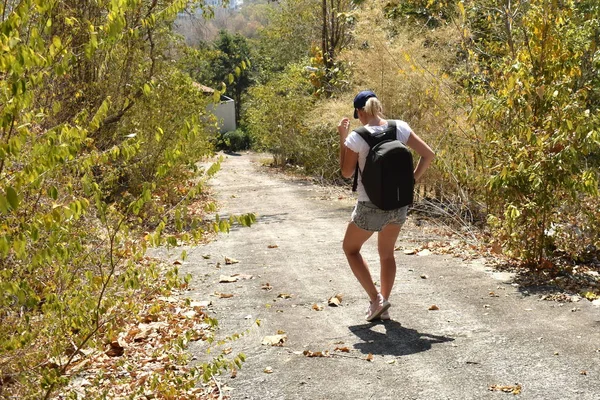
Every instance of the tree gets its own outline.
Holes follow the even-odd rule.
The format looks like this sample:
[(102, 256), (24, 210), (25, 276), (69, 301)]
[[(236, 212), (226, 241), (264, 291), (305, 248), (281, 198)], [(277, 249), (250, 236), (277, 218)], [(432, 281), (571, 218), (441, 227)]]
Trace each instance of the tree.
[[(171, 24), (177, 13), (187, 7), (187, 0), (100, 0), (91, 2), (47, 0), (8, 0), (0, 5), (0, 161), (0, 388), (19, 398), (50, 398), (68, 379), (69, 369), (91, 351), (101, 351), (120, 334), (125, 322), (137, 316), (146, 297), (185, 283), (175, 270), (161, 271), (155, 264), (144, 263), (147, 247), (162, 244), (174, 245), (200, 237), (211, 225), (188, 213), (187, 205), (202, 192), (202, 184), (184, 185), (197, 171), (196, 162), (213, 153), (210, 116), (198, 112), (206, 107), (206, 100), (193, 88), (191, 79), (176, 69), (167, 54), (172, 45)], [(173, 390), (175, 378), (182, 388), (193, 384), (195, 377), (161, 377), (164, 386), (155, 388), (157, 396)], [(226, 230), (229, 221), (218, 221), (215, 228)], [(218, 165), (205, 172), (207, 176), (215, 172)]]
[(214, 58), (211, 68), (212, 74), (212, 81), (216, 84), (222, 82), (227, 84), (226, 94), (230, 95), (234, 100), (236, 104), (236, 122), (239, 123), (241, 112), (243, 95), (252, 82), (250, 61), (252, 58), (251, 51), (247, 39), (239, 34), (233, 35), (224, 30), (221, 30), (213, 45), (218, 52)]
[[(590, 7), (590, 3), (536, 0), (524, 2), (507, 2), (501, 7), (474, 6), (462, 15), (475, 15), (466, 20), (478, 22), (470, 51), (472, 55), (477, 55), (487, 82), (484, 98), (478, 99), (478, 124), (484, 134), (485, 156), (484, 173), (489, 173), (489, 194), (490, 222), (506, 251), (531, 267), (543, 265), (556, 247), (570, 251), (577, 250), (565, 245), (566, 239), (574, 240), (568, 233), (569, 220), (581, 219), (580, 205), (585, 204), (588, 196), (598, 197), (598, 176), (586, 160), (600, 149), (600, 117), (595, 99), (598, 65), (590, 65), (590, 54), (596, 52), (600, 12), (598, 7)], [(599, 244), (597, 235), (585, 236), (594, 245)], [(590, 220), (582, 226), (596, 226), (597, 222)], [(555, 232), (562, 232), (562, 238)]]

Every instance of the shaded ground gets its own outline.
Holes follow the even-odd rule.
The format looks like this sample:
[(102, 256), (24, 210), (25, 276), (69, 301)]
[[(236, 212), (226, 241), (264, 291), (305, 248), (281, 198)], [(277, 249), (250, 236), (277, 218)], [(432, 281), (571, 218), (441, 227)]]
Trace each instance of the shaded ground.
[[(221, 204), (221, 214), (255, 212), (258, 222), (251, 228), (236, 228), (209, 244), (188, 250), (189, 257), (181, 269), (193, 275), (191, 296), (196, 300), (212, 300), (209, 310), (220, 321), (219, 337), (249, 331), (245, 336), (225, 346), (246, 354), (247, 360), (235, 377), (223, 376), (221, 381), (233, 399), (490, 399), (512, 397), (511, 389), (523, 399), (600, 399), (600, 309), (587, 301), (565, 304), (540, 300), (539, 296), (528, 296), (520, 292), (510, 273), (495, 272), (481, 260), (464, 261), (453, 256), (397, 254), (398, 272), (390, 312), (394, 321), (371, 323), (363, 321), (368, 299), (351, 273), (341, 250), (341, 242), (353, 202), (347, 193), (312, 185), (302, 180), (265, 172), (260, 166), (260, 155), (229, 156), (212, 182)], [(410, 249), (434, 239), (410, 219), (397, 242), (400, 249)], [(365, 245), (364, 256), (376, 272), (376, 243), (373, 238)], [(288, 337), (281, 347), (260, 344), (264, 337), (283, 333)], [(203, 342), (196, 342), (190, 347), (199, 361), (208, 360)], [(341, 307), (327, 307), (327, 300), (338, 292), (343, 298)], [(221, 277), (241, 274), (235, 283), (219, 283)], [(304, 352), (328, 352), (329, 357), (308, 357)], [(226, 264), (225, 257), (235, 259), (240, 263)], [(261, 319), (260, 328), (253, 324), (256, 319)], [(429, 310), (435, 304), (440, 310)]]

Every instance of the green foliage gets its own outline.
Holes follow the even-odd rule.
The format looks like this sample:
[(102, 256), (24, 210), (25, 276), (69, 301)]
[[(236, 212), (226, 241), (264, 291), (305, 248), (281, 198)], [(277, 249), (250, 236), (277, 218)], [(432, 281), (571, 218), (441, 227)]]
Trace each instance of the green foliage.
[[(507, 252), (528, 265), (538, 266), (544, 258), (551, 256), (557, 242), (556, 231), (566, 232), (571, 220), (581, 218), (579, 205), (587, 196), (598, 197), (598, 176), (586, 160), (600, 149), (600, 117), (597, 106), (590, 108), (594, 94), (592, 74), (587, 73), (586, 54), (596, 49), (593, 38), (598, 28), (598, 13), (579, 13), (575, 3), (567, 2), (563, 4), (540, 0), (528, 2), (519, 13), (519, 30), (503, 32), (512, 38), (504, 42), (494, 42), (494, 58), (486, 61), (494, 65), (494, 73), (489, 75), (489, 93), (478, 102), (477, 113), (482, 130), (485, 135), (485, 173), (489, 174), (489, 196), (490, 223), (498, 240), (503, 244)], [(595, 225), (594, 220), (586, 222), (583, 226)], [(578, 242), (582, 251), (587, 243)], [(597, 236), (591, 244), (597, 244)], [(587, 26), (593, 29), (581, 29)]]
[(256, 148), (272, 152), (275, 156), (276, 164), (283, 165), (287, 162), (295, 160), (300, 155), (299, 144), (302, 137), (306, 132), (306, 128), (303, 123), (303, 117), (310, 111), (313, 101), (310, 97), (310, 84), (304, 75), (303, 68), (304, 62), (296, 65), (291, 65), (288, 69), (277, 75), (265, 84), (256, 86), (250, 89), (247, 109), (245, 118), (248, 124), (249, 133)]
[(429, 28), (434, 28), (449, 22), (452, 18), (455, 12), (455, 2), (451, 1), (412, 0), (405, 0), (401, 1), (395, 0), (387, 3), (383, 9), (386, 17), (392, 19), (410, 18), (415, 22), (419, 24), (426, 24)]
[(241, 129), (237, 129), (234, 131), (230, 131), (223, 134), (222, 139), (223, 146), (226, 150), (235, 152), (237, 151), (249, 149), (250, 145), (250, 137), (246, 132)]
[(225, 82), (227, 86), (226, 94), (232, 97), (236, 105), (236, 122), (239, 123), (240, 119), (240, 111), (243, 107), (242, 100), (242, 96), (248, 88), (252, 82), (250, 72), (252, 55), (247, 40), (242, 36), (238, 34), (232, 35), (223, 29), (213, 44), (218, 53), (211, 66), (213, 73), (213, 82)]
[[(254, 223), (254, 215), (232, 217), (210, 227), (187, 207), (202, 191), (202, 182), (189, 186), (197, 161), (212, 154), (212, 121), (202, 111), (207, 101), (192, 88), (191, 80), (176, 69), (167, 54), (171, 44), (170, 23), (188, 1), (107, 0), (91, 2), (73, 2), (38, 0), (8, 1), (1, 6), (0, 49), (0, 168), (0, 382), (12, 382), (6, 391), (20, 398), (49, 398), (65, 383), (73, 362), (89, 349), (103, 351), (128, 320), (136, 316), (146, 297), (184, 284), (175, 271), (162, 272), (156, 265), (143, 263), (147, 246), (174, 245), (201, 237), (207, 227), (226, 232), (233, 221), (246, 225)], [(218, 163), (203, 174), (208, 177), (218, 169)]]
[(260, 60), (261, 78), (265, 81), (271, 79), (272, 75), (283, 71), (291, 64), (297, 63), (301, 60), (306, 60), (312, 45), (320, 40), (320, 21), (319, 14), (314, 11), (320, 9), (320, 2), (316, 0), (283, 0), (275, 4), (269, 10), (267, 24), (260, 32), (256, 45), (258, 54), (257, 60)]
[(218, 94), (226, 94), (234, 100), (236, 105), (236, 123), (240, 122), (240, 111), (243, 107), (243, 95), (253, 82), (252, 71), (252, 61), (253, 55), (247, 39), (239, 34), (234, 35), (225, 30), (221, 30), (213, 43), (199, 42), (198, 48), (184, 48), (178, 64), (185, 71), (197, 82), (210, 87), (220, 89)]

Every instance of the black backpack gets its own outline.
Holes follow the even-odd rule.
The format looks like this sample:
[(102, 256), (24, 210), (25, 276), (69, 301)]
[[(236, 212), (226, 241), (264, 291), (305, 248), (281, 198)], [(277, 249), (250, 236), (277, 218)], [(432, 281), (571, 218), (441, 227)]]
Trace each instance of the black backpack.
[(352, 191), (356, 191), (357, 185), (358, 173), (361, 172), (362, 182), (370, 201), (382, 210), (390, 210), (403, 207), (413, 203), (414, 178), (413, 161), (411, 151), (397, 139), (397, 130), (395, 121), (389, 121), (387, 130), (372, 135), (364, 126), (355, 130), (370, 146), (363, 172), (360, 171), (357, 163)]

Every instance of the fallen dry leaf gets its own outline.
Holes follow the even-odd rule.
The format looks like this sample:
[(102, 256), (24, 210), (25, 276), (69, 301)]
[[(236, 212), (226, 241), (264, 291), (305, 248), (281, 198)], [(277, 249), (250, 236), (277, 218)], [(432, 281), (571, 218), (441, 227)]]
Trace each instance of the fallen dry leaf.
[(305, 356), (310, 358), (317, 357), (330, 357), (330, 355), (328, 351), (321, 352), (321, 351), (314, 352), (307, 350), (306, 350), (302, 352)]
[(271, 367), (266, 367), (263, 372), (266, 373), (270, 374), (273, 373), (273, 368)]
[(350, 352), (350, 349), (347, 347), (337, 347), (333, 350), (336, 351), (338, 351), (348, 353)]
[(424, 279), (428, 279), (428, 275), (423, 274), (419, 276), (421, 277), (419, 278)]
[(110, 348), (105, 354), (110, 357), (119, 357), (123, 355), (124, 351), (124, 347), (121, 346), (118, 341), (112, 341), (110, 344)]
[(582, 370), (581, 372), (580, 370), (580, 375), (587, 375), (587, 371), (586, 370)]
[(274, 244), (270, 244), (272, 245), (268, 245), (268, 248), (272, 249), (274, 248), (278, 248), (278, 245)]
[(430, 306), (428, 310), (432, 311), (439, 310), (439, 307), (437, 305), (433, 305), (431, 306)]
[(284, 293), (280, 293), (277, 297), (279, 298), (288, 299), (292, 297), (292, 295)]
[(219, 298), (232, 298), (234, 295), (233, 294), (225, 293), (215, 293), (217, 294)]
[(229, 377), (233, 378), (236, 378), (237, 376), (237, 369), (233, 368), (231, 372), (231, 376)]
[(237, 282), (238, 278), (233, 276), (231, 276), (221, 275), (219, 279), (219, 283), (230, 283)]
[(264, 284), (261, 288), (262, 290), (269, 291), (273, 289), (273, 285), (272, 287), (268, 282)]
[(177, 260), (176, 259), (173, 263), (173, 265), (181, 265), (182, 263), (181, 261)]
[(507, 393), (511, 393), (515, 395), (517, 395), (521, 393), (522, 388), (520, 384), (515, 384), (517, 385), (491, 385), (488, 389), (488, 390), (493, 391), (501, 391)]
[(420, 251), (417, 253), (417, 256), (428, 256), (432, 254), (432, 253), (429, 249), (425, 249)]
[(366, 360), (372, 362), (374, 359), (374, 357), (372, 353), (369, 353), (366, 358)]
[(225, 263), (228, 265), (239, 263), (240, 261), (233, 258), (232, 258), (225, 256), (224, 259), (225, 259)]
[(324, 307), (318, 304), (313, 304), (312, 307), (313, 310), (317, 311), (321, 311), (325, 308)]
[(190, 307), (195, 308), (197, 307), (202, 308), (208, 308), (213, 303), (210, 301), (193, 301), (190, 303)]
[(328, 301), (328, 305), (331, 306), (336, 307), (341, 305), (342, 301), (342, 295), (340, 294), (336, 294), (335, 296), (331, 297)]
[(267, 336), (263, 338), (262, 345), (266, 345), (277, 346), (282, 347), (285, 342), (287, 339), (287, 335), (283, 334), (276, 334), (278, 335)]

